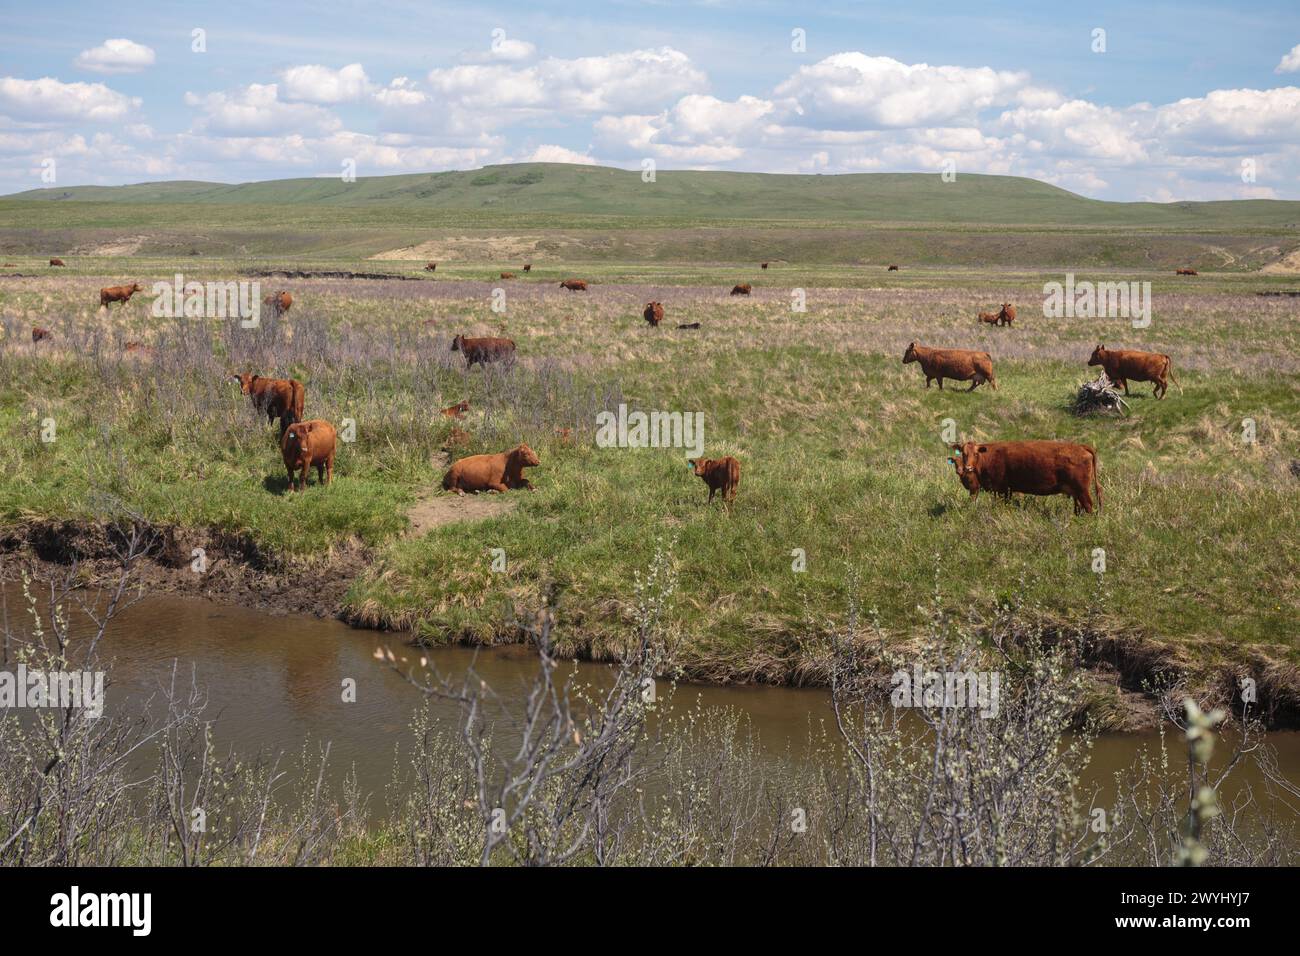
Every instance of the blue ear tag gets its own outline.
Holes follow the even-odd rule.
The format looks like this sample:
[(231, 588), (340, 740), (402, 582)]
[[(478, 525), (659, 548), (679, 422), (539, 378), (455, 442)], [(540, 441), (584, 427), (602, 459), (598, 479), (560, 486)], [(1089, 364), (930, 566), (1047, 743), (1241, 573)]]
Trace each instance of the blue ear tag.
[(693, 470), (694, 468), (694, 463), (690, 461), (686, 461), (686, 467), (689, 469)]

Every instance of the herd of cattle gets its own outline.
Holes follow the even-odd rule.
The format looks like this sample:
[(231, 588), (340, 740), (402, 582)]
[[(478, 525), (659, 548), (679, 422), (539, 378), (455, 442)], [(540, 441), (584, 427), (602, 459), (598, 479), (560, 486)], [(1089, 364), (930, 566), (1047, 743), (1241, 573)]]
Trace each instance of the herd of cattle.
[[(1096, 452), (1091, 446), (1067, 441), (1027, 440), (952, 444), (950, 460), (962, 485), (975, 497), (982, 490), (1009, 498), (1014, 493), (1038, 495), (1066, 494), (1073, 499), (1075, 513), (1091, 513), (1102, 501)], [(280, 450), (291, 490), (305, 490), (309, 471), (315, 467), (320, 485), (332, 482), (337, 436), (334, 425), (322, 419), (304, 420), (305, 386), (295, 379), (272, 379), (248, 372), (231, 375), (269, 423), (279, 419)], [(442, 487), (457, 494), (533, 489), (522, 469), (541, 464), (533, 450), (523, 443), (509, 451), (464, 457), (452, 464), (443, 477)], [(934, 380), (942, 391), (944, 379), (971, 383), (968, 392), (985, 383), (997, 390), (990, 352), (930, 347), (911, 342), (904, 353), (903, 364), (920, 364), (927, 390)], [(1086, 364), (1101, 367), (1110, 381), (1129, 395), (1129, 382), (1152, 382), (1154, 398), (1164, 398), (1172, 372), (1172, 359), (1165, 354), (1096, 346)], [(719, 491), (725, 504), (734, 500), (740, 477), (740, 463), (732, 456), (717, 459), (695, 458), (687, 463), (709, 488), (709, 503)], [(463, 354), (467, 366), (514, 362), (517, 344), (509, 338), (454, 336), (450, 351)], [(978, 312), (977, 323), (1011, 328), (1017, 316), (1014, 304), (1002, 303), (998, 312)], [(136, 283), (100, 289), (100, 306), (128, 302), (143, 287)], [(263, 301), (278, 315), (288, 311), (294, 300), (288, 291), (277, 291)], [(662, 302), (647, 302), (642, 317), (651, 327), (659, 327), (666, 315)], [(469, 402), (463, 401), (441, 411), (445, 417), (460, 418), (469, 410)], [(588, 292), (587, 280), (564, 279), (559, 287), (574, 292)], [(469, 434), (453, 427), (448, 448), (464, 443)], [(751, 295), (751, 284), (735, 284), (729, 295)], [(48, 329), (33, 328), (33, 343), (52, 337)], [(700, 329), (699, 321), (676, 326), (680, 329)], [(127, 351), (145, 350), (149, 347), (127, 342)], [(1178, 269), (1178, 275), (1198, 275), (1194, 269)], [(64, 266), (62, 259), (52, 258), (50, 266)], [(429, 262), (424, 269), (435, 272), (438, 263)], [(571, 441), (571, 430), (563, 429), (565, 441)], [(515, 278), (513, 273), (501, 272), (501, 279)], [(532, 263), (525, 263), (521, 271), (530, 272)]]

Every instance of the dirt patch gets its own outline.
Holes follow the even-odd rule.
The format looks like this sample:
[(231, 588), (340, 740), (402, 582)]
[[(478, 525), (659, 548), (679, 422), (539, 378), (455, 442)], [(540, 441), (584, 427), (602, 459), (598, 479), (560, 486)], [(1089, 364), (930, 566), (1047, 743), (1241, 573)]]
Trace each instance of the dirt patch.
[(466, 261), (489, 262), (516, 259), (528, 259), (534, 257), (540, 243), (546, 241), (553, 244), (556, 236), (507, 236), (473, 237), (462, 236), (431, 240), (415, 245), (382, 252), (371, 256), (371, 260)]
[(482, 494), (461, 496), (440, 492), (435, 495), (421, 500), (406, 513), (411, 523), (408, 535), (419, 536), (437, 527), (460, 522), (484, 520), (506, 514), (514, 508), (515, 503), (505, 495), (495, 494)]
[(142, 244), (154, 237), (147, 235), (119, 237), (108, 242), (75, 246), (71, 251), (71, 255), (99, 257), (132, 256), (139, 254)]
[(1300, 249), (1296, 249), (1284, 256), (1279, 261), (1267, 264), (1258, 271), (1262, 274), (1300, 274)]

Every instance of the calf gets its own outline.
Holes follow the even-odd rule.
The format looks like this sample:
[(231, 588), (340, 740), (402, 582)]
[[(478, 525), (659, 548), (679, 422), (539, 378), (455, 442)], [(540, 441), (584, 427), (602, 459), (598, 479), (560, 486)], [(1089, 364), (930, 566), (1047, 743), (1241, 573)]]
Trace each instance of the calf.
[(643, 316), (646, 322), (652, 326), (656, 327), (664, 320), (664, 310), (661, 303), (657, 302), (651, 302), (646, 304), (643, 312)]
[(1016, 310), (1013, 304), (1007, 303), (1003, 303), (997, 317), (999, 325), (1011, 326), (1016, 317)]
[(41, 327), (33, 327), (31, 333), (32, 342), (35, 344), (43, 340), (47, 340), (52, 338), (52, 333), (48, 329)]
[(751, 294), (751, 284), (739, 284), (734, 286), (730, 293), (731, 296), (743, 295), (747, 296)]
[(423, 270), (432, 272), (436, 271), (437, 263), (431, 261), (426, 264)]
[(278, 291), (269, 296), (264, 299), (264, 303), (270, 307), (275, 315), (281, 315), (289, 310), (293, 302), (293, 297), (288, 291)]
[(236, 373), (231, 377), (241, 385), (241, 392), (250, 397), (254, 406), (259, 412), (263, 411), (267, 414), (268, 422), (291, 415), (294, 421), (302, 419), (305, 397), (305, 390), (303, 384), (295, 379), (284, 380), (262, 377), (256, 374)]
[(463, 417), (469, 411), (470, 405), (469, 400), (464, 400), (460, 402), (442, 410), (441, 414), (446, 417), (459, 418)]
[(531, 271), (531, 263), (527, 263), (522, 266), (522, 272), (527, 273)]
[(691, 467), (695, 475), (701, 477), (709, 488), (708, 504), (712, 502), (716, 493), (721, 490), (724, 503), (734, 500), (740, 477), (740, 464), (734, 457), (726, 456), (720, 459), (702, 459), (688, 460), (687, 465)]
[(500, 279), (507, 280), (514, 279), (515, 277), (514, 273), (508, 272), (500, 272)]
[(450, 350), (462, 352), (466, 358), (467, 368), (477, 363), (485, 366), (493, 362), (503, 361), (508, 363), (514, 360), (516, 346), (512, 339), (493, 337), (468, 338), (458, 334), (453, 340)]
[(1071, 442), (1031, 440), (978, 443), (970, 441), (950, 446), (960, 457), (950, 457), (959, 478), (974, 499), (981, 490), (999, 494), (1008, 499), (1015, 492), (1036, 495), (1067, 494), (1073, 498), (1075, 514), (1093, 512), (1093, 500), (1089, 488), (1096, 493), (1096, 508), (1101, 509), (1102, 495), (1099, 484), (1096, 451), (1090, 446)]
[[(319, 484), (331, 484), (336, 445), (336, 433), (332, 424), (323, 420), (291, 421), (287, 415), (282, 421), (281, 447), (283, 460), (288, 472), (290, 490), (305, 491), (309, 469), (314, 466), (317, 470)], [(295, 490), (295, 472), (301, 472), (299, 486)]]
[(1129, 395), (1128, 380), (1154, 382), (1153, 395), (1161, 400), (1167, 390), (1167, 379), (1171, 379), (1182, 388), (1173, 376), (1170, 356), (1160, 353), (1152, 353), (1134, 350), (1109, 350), (1098, 344), (1088, 361), (1089, 366), (1102, 366), (1107, 376), (1115, 386), (1123, 386), (1125, 395)]
[(560, 287), (570, 291), (587, 291), (588, 287), (587, 282), (583, 280), (571, 279), (567, 279), (560, 282)]
[(939, 349), (920, 346), (914, 342), (909, 344), (902, 360), (904, 364), (919, 362), (926, 377), (926, 388), (930, 387), (931, 380), (936, 378), (942, 391), (944, 378), (972, 382), (967, 392), (986, 382), (996, 389), (990, 353), (957, 349)]
[(540, 466), (540, 462), (534, 452), (524, 443), (511, 450), (503, 453), (468, 456), (454, 463), (443, 477), (443, 488), (462, 496), (467, 492), (495, 491), (503, 493), (511, 489), (524, 488), (532, 490), (531, 482), (522, 475), (523, 468)]
[(129, 286), (124, 285), (120, 286), (101, 288), (100, 293), (100, 307), (105, 307), (114, 302), (122, 302), (125, 306), (129, 301), (134, 293), (144, 291), (137, 282)]
[(50, 258), (49, 263), (50, 267), (65, 267), (65, 262), (60, 258)]

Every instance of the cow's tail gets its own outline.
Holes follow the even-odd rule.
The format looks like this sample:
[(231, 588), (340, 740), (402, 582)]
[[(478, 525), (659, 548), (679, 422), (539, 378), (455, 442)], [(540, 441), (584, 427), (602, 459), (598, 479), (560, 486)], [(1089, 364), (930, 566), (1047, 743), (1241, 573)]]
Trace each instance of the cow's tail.
[(291, 388), (292, 394), (291, 399), (292, 411), (297, 421), (301, 421), (303, 416), (305, 400), (305, 390), (303, 384), (295, 379), (291, 381)]
[(1090, 446), (1085, 446), (1088, 450), (1092, 458), (1093, 467), (1092, 476), (1093, 491), (1096, 497), (1098, 514), (1102, 509), (1102, 493), (1099, 482), (1099, 468), (1095, 449)]
[(1165, 355), (1164, 373), (1178, 386), (1180, 393), (1183, 391), (1180, 384), (1174, 376), (1172, 370), (1172, 361), (1169, 355)]

